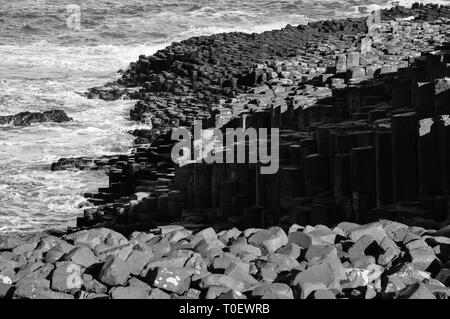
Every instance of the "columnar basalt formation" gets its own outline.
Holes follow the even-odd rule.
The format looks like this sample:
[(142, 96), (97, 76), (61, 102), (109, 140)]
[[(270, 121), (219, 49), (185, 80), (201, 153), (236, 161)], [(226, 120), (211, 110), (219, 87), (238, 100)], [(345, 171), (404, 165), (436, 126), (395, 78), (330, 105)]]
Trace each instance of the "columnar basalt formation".
[[(414, 224), (427, 220), (436, 225), (447, 219), (447, 170), (446, 138), (448, 94), (448, 10), (419, 5), (416, 9), (392, 9), (366, 20), (327, 21), (255, 35), (237, 33), (195, 38), (174, 44), (150, 57), (142, 57), (125, 72), (119, 83), (133, 89), (126, 94), (141, 99), (130, 112), (130, 118), (151, 125), (151, 129), (135, 132), (137, 145), (134, 154), (91, 162), (98, 167), (104, 164), (110, 167), (110, 187), (103, 189), (97, 194), (87, 194), (94, 207), (85, 208), (85, 216), (79, 219), (79, 226), (97, 225), (124, 227), (159, 225), (170, 222), (197, 229), (211, 225), (218, 227), (242, 227), (299, 224), (332, 224), (342, 220), (365, 223), (382, 217)], [(258, 165), (229, 163), (219, 164), (198, 163), (180, 167), (171, 162), (170, 153), (174, 142), (170, 138), (171, 129), (177, 127), (191, 127), (195, 120), (202, 120), (204, 128), (280, 128), (279, 172), (271, 176), (260, 175)], [(413, 14), (417, 20), (390, 20), (390, 16), (403, 11), (403, 17)], [(429, 22), (427, 12), (437, 11), (439, 18)], [(231, 74), (232, 80), (223, 82), (224, 74)], [(278, 45), (263, 45), (268, 42)]]

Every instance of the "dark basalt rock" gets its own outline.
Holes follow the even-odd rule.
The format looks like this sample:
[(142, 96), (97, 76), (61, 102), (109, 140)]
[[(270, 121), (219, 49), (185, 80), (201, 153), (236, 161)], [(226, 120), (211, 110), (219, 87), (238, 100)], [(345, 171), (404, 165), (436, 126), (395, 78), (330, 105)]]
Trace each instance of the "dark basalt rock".
[(68, 117), (64, 111), (60, 110), (50, 110), (52, 111), (38, 112), (21, 112), (17, 114), (13, 115), (5, 116), (0, 116), (0, 125), (16, 126), (20, 127), (29, 126), (35, 123), (53, 122), (57, 123), (68, 122), (73, 120), (72, 118)]

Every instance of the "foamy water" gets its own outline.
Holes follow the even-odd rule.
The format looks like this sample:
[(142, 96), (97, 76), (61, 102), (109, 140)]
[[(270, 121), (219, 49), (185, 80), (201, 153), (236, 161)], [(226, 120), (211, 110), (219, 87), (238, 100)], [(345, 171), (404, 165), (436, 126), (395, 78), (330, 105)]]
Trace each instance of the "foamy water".
[[(133, 101), (119, 101), (109, 102), (86, 99), (76, 93), (118, 78), (117, 70), (125, 68), (141, 54), (151, 54), (174, 41), (179, 41), (194, 36), (233, 31), (256, 32), (282, 28), (287, 24), (297, 25), (313, 20), (365, 15), (370, 11), (391, 6), (387, 1), (298, 0), (280, 1), (256, 0), (237, 1), (233, 0), (137, 0), (84, 1), (62, 0), (0, 0), (0, 116), (26, 111), (64, 110), (75, 121), (61, 124), (49, 123), (23, 128), (0, 128), (0, 232), (13, 231), (26, 231), (73, 226), (77, 215), (81, 212), (77, 205), (84, 200), (82, 194), (107, 185), (107, 178), (102, 172), (82, 171), (50, 172), (50, 163), (62, 157), (95, 156), (128, 152), (132, 137), (126, 132), (138, 126), (126, 120)], [(81, 21), (79, 31), (67, 28), (67, 5), (80, 5)], [(399, 1), (406, 6), (418, 1), (408, 1)], [(442, 0), (434, 2), (445, 4), (450, 2)]]

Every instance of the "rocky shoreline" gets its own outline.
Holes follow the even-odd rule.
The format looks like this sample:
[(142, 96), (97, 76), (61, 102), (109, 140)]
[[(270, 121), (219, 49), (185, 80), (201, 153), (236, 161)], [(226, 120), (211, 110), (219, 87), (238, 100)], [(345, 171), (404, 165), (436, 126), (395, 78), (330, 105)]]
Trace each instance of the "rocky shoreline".
[[(410, 9), (398, 7), (372, 14), (369, 19), (323, 21), (256, 34), (232, 33), (193, 38), (174, 44), (150, 56), (140, 56), (116, 83), (89, 90), (87, 97), (111, 100), (125, 97), (139, 100), (130, 113), (130, 120), (148, 124), (150, 129), (131, 132), (136, 138), (131, 154), (98, 158), (60, 159), (51, 169), (106, 169), (111, 183), (96, 194), (84, 194), (88, 201), (76, 226), (65, 233), (1, 236), (0, 241), (0, 298), (208, 298), (243, 299), (278, 298), (283, 299), (304, 298), (386, 298), (447, 299), (449, 269), (448, 194), (450, 187), (450, 166), (448, 116), (450, 112), (450, 7), (416, 4)], [(229, 163), (211, 164), (198, 163), (181, 167), (174, 165), (170, 156), (175, 141), (171, 140), (172, 129), (179, 127), (191, 128), (195, 120), (201, 120), (204, 128), (280, 128), (280, 170), (271, 177), (259, 174), (258, 165)]]

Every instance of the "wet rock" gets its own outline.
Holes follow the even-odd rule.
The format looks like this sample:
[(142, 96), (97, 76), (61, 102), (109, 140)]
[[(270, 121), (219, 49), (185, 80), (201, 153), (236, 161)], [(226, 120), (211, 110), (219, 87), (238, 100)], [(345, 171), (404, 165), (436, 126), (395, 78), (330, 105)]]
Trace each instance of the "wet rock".
[(24, 112), (18, 113), (14, 115), (4, 116), (0, 116), (0, 125), (17, 126), (23, 127), (24, 126), (28, 126), (37, 123), (51, 122), (58, 123), (72, 121), (73, 119), (67, 116), (64, 111), (60, 110), (50, 110), (52, 111), (38, 112)]

